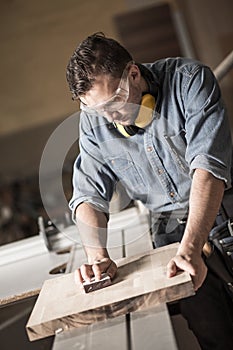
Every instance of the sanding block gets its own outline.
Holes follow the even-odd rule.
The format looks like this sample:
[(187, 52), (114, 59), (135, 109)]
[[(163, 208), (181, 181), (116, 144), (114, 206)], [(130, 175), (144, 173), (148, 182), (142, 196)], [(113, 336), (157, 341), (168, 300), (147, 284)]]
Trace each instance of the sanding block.
[(106, 273), (102, 273), (101, 275), (101, 279), (97, 281), (94, 276), (90, 281), (87, 281), (83, 282), (83, 285), (85, 293), (89, 293), (96, 290), (104, 288), (110, 285), (111, 285), (111, 280), (110, 276)]

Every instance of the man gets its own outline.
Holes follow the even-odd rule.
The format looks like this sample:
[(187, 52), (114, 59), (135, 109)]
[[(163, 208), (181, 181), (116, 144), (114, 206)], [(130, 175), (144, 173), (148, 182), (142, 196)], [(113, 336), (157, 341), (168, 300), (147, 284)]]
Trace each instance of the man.
[(177, 241), (181, 241), (177, 254), (168, 264), (167, 273), (170, 278), (180, 269), (188, 272), (192, 277), (196, 295), (180, 301), (181, 311), (198, 339), (202, 349), (228, 349), (233, 343), (233, 325), (230, 311), (231, 301), (227, 294), (221, 281), (207, 269), (202, 256), (202, 250), (214, 222), (220, 206), (224, 190), (230, 187), (230, 170), (231, 148), (230, 130), (218, 85), (210, 69), (204, 65), (191, 59), (177, 58), (162, 59), (152, 64), (136, 64), (127, 50), (114, 40), (106, 37), (101, 33), (96, 33), (84, 40), (75, 51), (69, 62), (67, 69), (67, 79), (74, 99), (80, 102), (81, 111), (80, 134), (80, 154), (75, 163), (73, 178), (74, 192), (70, 204), (74, 218), (77, 223), (89, 261), (77, 270), (77, 278), (80, 284), (94, 275), (98, 280), (103, 272), (107, 272), (113, 279), (117, 269), (116, 265), (111, 259), (106, 248), (108, 214), (109, 204), (117, 182), (121, 181), (131, 199), (141, 201), (152, 212), (154, 242), (156, 247)]

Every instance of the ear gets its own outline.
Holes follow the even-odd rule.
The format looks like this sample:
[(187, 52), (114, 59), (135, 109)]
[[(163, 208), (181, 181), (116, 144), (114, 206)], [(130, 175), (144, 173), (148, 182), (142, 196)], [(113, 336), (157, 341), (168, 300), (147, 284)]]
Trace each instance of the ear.
[(141, 73), (137, 65), (133, 64), (134, 65), (130, 66), (129, 73), (129, 75), (128, 75), (131, 80), (135, 82), (139, 82), (141, 77)]

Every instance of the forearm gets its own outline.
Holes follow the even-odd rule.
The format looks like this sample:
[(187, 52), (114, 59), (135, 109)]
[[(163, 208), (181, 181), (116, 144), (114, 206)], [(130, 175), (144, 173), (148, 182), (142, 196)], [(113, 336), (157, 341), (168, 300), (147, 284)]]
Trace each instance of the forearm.
[(104, 258), (109, 258), (106, 246), (107, 246), (107, 219), (104, 213), (99, 211), (89, 204), (87, 203), (82, 203), (77, 207), (76, 212), (76, 219), (83, 246), (85, 250), (88, 259), (88, 263), (91, 264)]
[(212, 227), (221, 203), (224, 190), (224, 185), (223, 181), (216, 178), (205, 170), (200, 169), (196, 169), (193, 178), (190, 195), (189, 215), (184, 235), (178, 252), (182, 255), (184, 253), (188, 254), (190, 252), (195, 251), (201, 254), (203, 246), (207, 240), (210, 231)]
[(176, 276), (177, 271), (182, 270), (186, 271), (192, 276), (195, 291), (201, 286), (205, 279), (207, 273), (207, 269), (201, 256), (203, 247), (206, 242), (220, 206), (224, 190), (224, 184), (222, 180), (219, 180), (206, 171), (200, 169), (196, 169), (191, 187), (190, 198), (189, 214), (187, 223), (183, 238), (177, 252), (176, 256), (170, 260), (167, 266), (167, 273), (168, 277)]

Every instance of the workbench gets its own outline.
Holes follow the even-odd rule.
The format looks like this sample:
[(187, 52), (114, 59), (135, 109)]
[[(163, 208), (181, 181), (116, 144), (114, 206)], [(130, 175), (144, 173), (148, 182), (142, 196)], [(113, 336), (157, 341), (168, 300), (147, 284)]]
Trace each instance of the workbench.
[[(174, 323), (168, 312), (166, 304), (163, 304), (145, 311), (136, 312), (104, 321), (79, 329), (59, 333), (55, 334), (52, 350), (77, 349), (104, 349), (109, 348), (114, 349), (131, 350), (142, 349), (149, 350), (155, 348), (159, 350), (187, 349), (185, 342), (186, 338), (189, 350), (194, 350), (199, 349), (194, 339), (190, 334), (184, 321), (178, 315), (178, 322), (182, 324), (176, 328), (176, 333), (180, 332), (181, 328), (186, 327), (185, 336), (180, 345), (175, 336), (173, 328), (177, 326), (177, 322)], [(1, 292), (0, 298), (1, 302), (12, 301), (38, 294), (44, 280), (56, 276), (48, 273), (57, 266), (65, 265), (64, 273), (68, 273), (73, 271), (85, 261), (85, 255), (83, 249), (79, 244), (72, 243), (69, 253), (59, 254), (46, 251), (37, 237), (37, 244), (42, 250), (41, 254), (30, 256), (18, 260), (17, 265), (22, 271), (21, 279), (22, 283), (15, 288), (14, 283), (14, 278), (19, 271), (12, 270), (13, 262), (0, 266), (0, 272), (4, 272), (3, 276), (7, 282), (4, 288)], [(152, 248), (151, 238), (149, 228), (148, 215), (139, 211), (137, 207), (134, 207), (115, 214), (111, 215), (109, 225), (109, 233), (108, 248), (112, 259), (118, 259), (122, 257), (126, 257), (145, 252)], [(24, 280), (23, 276), (30, 276), (31, 277)], [(14, 277), (9, 280), (9, 274)], [(9, 253), (6, 258), (9, 260)]]

